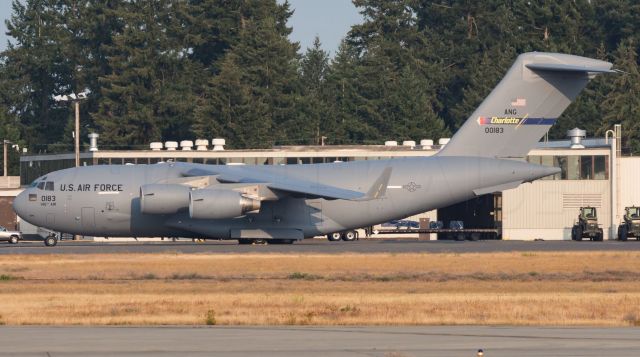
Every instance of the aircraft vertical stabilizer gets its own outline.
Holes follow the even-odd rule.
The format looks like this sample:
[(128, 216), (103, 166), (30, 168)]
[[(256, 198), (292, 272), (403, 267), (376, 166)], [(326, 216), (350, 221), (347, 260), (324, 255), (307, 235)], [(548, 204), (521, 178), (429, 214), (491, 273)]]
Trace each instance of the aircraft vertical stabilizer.
[(593, 59), (565, 54), (532, 52), (520, 55), (499, 84), (472, 114), (444, 148), (436, 155), (441, 156), (472, 156), (505, 158), (512, 157), (524, 157), (544, 135), (568, 106), (592, 78), (599, 73), (613, 72), (611, 63)]

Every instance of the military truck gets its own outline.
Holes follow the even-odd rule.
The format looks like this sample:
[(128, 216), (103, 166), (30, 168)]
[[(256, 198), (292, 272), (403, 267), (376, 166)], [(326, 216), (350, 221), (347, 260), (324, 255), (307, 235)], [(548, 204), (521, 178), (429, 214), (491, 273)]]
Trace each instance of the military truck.
[(573, 225), (571, 235), (572, 240), (580, 241), (584, 238), (588, 238), (594, 241), (603, 241), (603, 229), (599, 227), (597, 219), (597, 212), (595, 207), (581, 207), (579, 216), (578, 217), (578, 222)]
[(624, 221), (619, 225), (618, 230), (618, 239), (621, 241), (626, 241), (630, 237), (634, 237), (638, 240), (640, 240), (640, 207), (632, 206), (630, 207), (625, 207)]

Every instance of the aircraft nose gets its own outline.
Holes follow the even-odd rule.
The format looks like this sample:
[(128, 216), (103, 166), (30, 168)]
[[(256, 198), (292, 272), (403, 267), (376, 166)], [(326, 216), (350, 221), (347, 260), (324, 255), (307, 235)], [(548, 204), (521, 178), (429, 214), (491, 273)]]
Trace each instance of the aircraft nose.
[(26, 213), (27, 207), (28, 198), (30, 190), (28, 189), (22, 192), (15, 197), (13, 204), (13, 208), (17, 215), (21, 217), (24, 217)]

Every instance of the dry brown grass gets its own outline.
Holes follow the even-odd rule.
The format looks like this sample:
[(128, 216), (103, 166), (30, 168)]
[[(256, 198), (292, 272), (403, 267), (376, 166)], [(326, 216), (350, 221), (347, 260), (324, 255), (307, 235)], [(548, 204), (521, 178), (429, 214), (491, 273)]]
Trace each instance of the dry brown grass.
[(2, 256), (0, 267), (0, 324), (253, 324), (380, 325), (455, 324), (575, 325), (623, 326), (640, 324), (640, 273), (635, 267), (640, 258), (636, 252), (518, 253), (480, 254), (383, 254), (306, 255), (170, 254), (66, 255)]

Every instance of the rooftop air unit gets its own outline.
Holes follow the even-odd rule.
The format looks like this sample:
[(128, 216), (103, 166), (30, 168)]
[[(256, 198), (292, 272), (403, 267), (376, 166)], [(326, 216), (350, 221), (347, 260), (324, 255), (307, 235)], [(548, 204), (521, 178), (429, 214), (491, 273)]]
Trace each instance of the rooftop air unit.
[(90, 145), (89, 151), (93, 152), (98, 151), (98, 142), (99, 134), (95, 133), (91, 133), (89, 134), (88, 134)]
[(209, 141), (206, 139), (197, 139), (195, 140), (196, 150), (199, 151), (205, 151), (208, 149)]
[(181, 150), (185, 151), (189, 151), (192, 150), (193, 145), (193, 141), (189, 140), (184, 140), (180, 142), (180, 144)]
[(165, 142), (165, 148), (169, 151), (175, 151), (178, 147), (178, 142), (174, 141), (169, 141)]
[(582, 144), (582, 139), (586, 137), (586, 131), (578, 128), (577, 127), (575, 128), (567, 131), (567, 136), (570, 138), (571, 142), (570, 148), (573, 149), (581, 149), (586, 147)]
[(151, 142), (150, 145), (150, 149), (153, 151), (159, 151), (163, 149), (163, 143), (161, 142)]
[(225, 139), (221, 138), (213, 138), (211, 142), (213, 146), (213, 151), (223, 151), (224, 149), (224, 145), (226, 144)]
[(434, 143), (433, 140), (429, 139), (422, 139), (420, 142), (420, 146), (421, 146), (423, 150), (428, 150), (432, 149)]

